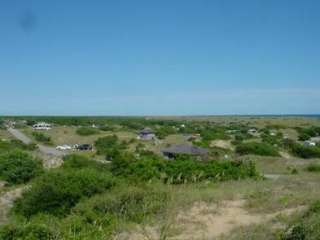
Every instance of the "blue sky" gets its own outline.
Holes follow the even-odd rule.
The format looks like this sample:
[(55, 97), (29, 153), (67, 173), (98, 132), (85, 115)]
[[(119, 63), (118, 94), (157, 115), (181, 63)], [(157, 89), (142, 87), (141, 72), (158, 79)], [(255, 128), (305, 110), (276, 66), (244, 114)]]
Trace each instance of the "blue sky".
[(127, 0), (105, 1), (57, 0), (53, 1), (35, 0), (0, 1), (0, 114), (75, 115), (176, 115), (229, 114), (302, 114), (320, 113), (320, 1), (316, 0), (160, 0)]

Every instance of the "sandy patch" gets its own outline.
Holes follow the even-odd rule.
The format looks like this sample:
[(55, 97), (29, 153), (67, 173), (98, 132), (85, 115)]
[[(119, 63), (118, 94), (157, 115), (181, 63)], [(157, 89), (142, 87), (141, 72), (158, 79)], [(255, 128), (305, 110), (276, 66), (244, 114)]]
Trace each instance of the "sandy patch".
[(213, 140), (215, 141), (211, 141), (210, 146), (211, 147), (217, 147), (227, 149), (231, 149), (232, 151), (233, 147), (231, 143), (231, 141), (227, 140)]
[(212, 240), (230, 234), (235, 228), (249, 226), (255, 224), (261, 224), (270, 220), (280, 215), (290, 215), (297, 211), (300, 211), (304, 208), (296, 208), (288, 209), (270, 214), (253, 214), (244, 209), (245, 201), (243, 200), (239, 200), (235, 201), (225, 201), (219, 204), (211, 204), (209, 205), (203, 202), (196, 203), (188, 212), (180, 212), (176, 217), (172, 224), (168, 225), (168, 229), (152, 227), (147, 227), (143, 228), (140, 226), (134, 233), (123, 233), (114, 239), (121, 240), (159, 240), (163, 239), (178, 240)]
[(9, 191), (5, 193), (0, 196), (0, 225), (4, 223), (7, 219), (7, 215), (10, 209), (13, 205), (13, 202), (22, 195), (22, 193), (25, 188), (26, 187), (20, 187), (13, 190)]

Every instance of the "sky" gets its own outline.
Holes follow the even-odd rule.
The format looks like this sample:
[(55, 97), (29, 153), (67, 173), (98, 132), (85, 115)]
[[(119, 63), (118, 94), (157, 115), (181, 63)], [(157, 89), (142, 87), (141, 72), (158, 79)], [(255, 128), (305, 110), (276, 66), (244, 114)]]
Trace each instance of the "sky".
[(0, 115), (210, 115), (233, 114), (320, 114), (320, 1), (316, 0), (137, 0), (86, 0), (2, 0), (0, 4)]

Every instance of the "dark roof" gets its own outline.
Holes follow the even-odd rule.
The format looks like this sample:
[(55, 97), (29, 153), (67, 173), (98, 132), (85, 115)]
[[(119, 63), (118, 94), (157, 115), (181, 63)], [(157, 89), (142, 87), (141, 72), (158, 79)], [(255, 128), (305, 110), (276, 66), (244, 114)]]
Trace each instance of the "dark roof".
[(147, 127), (147, 128), (142, 129), (140, 132), (140, 134), (152, 134), (153, 132), (153, 130)]
[(204, 155), (208, 154), (208, 150), (200, 147), (190, 145), (186, 145), (187, 144), (183, 145), (173, 145), (167, 148), (162, 150), (163, 153), (180, 154), (185, 154), (200, 155)]

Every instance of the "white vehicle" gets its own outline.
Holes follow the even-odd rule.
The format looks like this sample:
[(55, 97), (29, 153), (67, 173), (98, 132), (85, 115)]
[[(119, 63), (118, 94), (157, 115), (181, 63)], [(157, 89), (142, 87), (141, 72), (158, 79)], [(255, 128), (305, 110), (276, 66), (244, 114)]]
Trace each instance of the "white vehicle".
[(50, 130), (51, 128), (51, 124), (50, 124), (43, 122), (39, 122), (41, 123), (34, 124), (33, 127), (34, 130)]
[(67, 145), (60, 145), (55, 148), (58, 150), (70, 150), (73, 148), (71, 146)]

